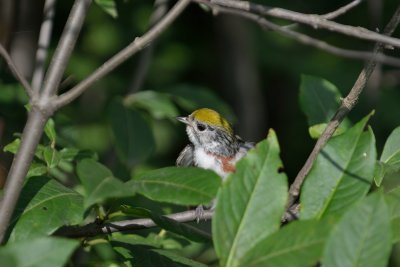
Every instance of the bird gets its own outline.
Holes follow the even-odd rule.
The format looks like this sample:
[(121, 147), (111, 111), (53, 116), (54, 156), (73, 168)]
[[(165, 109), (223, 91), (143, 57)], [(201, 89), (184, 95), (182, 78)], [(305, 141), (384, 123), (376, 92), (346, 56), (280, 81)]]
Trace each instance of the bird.
[(242, 157), (246, 155), (249, 150), (254, 147), (254, 143), (245, 141), (235, 134), (231, 125), (228, 121), (215, 110), (208, 108), (201, 108), (196, 110), (186, 117), (177, 117), (177, 120), (185, 124), (188, 137), (190, 142), (180, 153), (176, 161), (176, 166), (186, 167), (193, 166), (205, 169), (209, 169), (214, 171), (224, 180), (231, 173), (235, 172), (235, 165)]

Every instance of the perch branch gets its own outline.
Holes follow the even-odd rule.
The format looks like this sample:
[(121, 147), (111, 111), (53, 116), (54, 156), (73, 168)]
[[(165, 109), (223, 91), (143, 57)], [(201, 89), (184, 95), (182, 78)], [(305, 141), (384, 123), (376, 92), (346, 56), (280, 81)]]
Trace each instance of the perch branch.
[(177, 18), (190, 2), (190, 0), (180, 0), (175, 5), (157, 24), (141, 37), (137, 37), (132, 43), (115, 55), (96, 70), (89, 76), (67, 92), (59, 96), (59, 97), (55, 102), (56, 107), (59, 108), (71, 102), (83, 93), (87, 89), (95, 83), (95, 82), (103, 77), (113, 70), (123, 62), (133, 55), (147, 46), (154, 40)]
[(33, 92), (37, 95), (42, 85), (45, 69), (45, 63), (47, 56), (48, 50), (50, 43), (51, 36), (55, 11), (56, 0), (46, 0), (45, 2), (43, 16), (43, 20), (40, 31), (37, 51), (36, 52), (35, 64), (34, 71), (32, 79), (32, 86)]
[(305, 45), (307, 45), (341, 57), (356, 59), (368, 60), (374, 57), (377, 62), (398, 67), (400, 67), (400, 59), (397, 58), (371, 52), (345, 49), (333, 46), (325, 42), (309, 36), (305, 34), (294, 31), (290, 29), (286, 26), (280, 26), (258, 15), (238, 10), (233, 10), (228, 8), (218, 7), (218, 12), (230, 14), (239, 16), (253, 21), (260, 25), (263, 29), (267, 30), (271, 30), (290, 38), (291, 38)]
[(287, 20), (308, 25), (316, 29), (320, 28), (347, 35), (351, 37), (377, 42), (400, 48), (400, 39), (395, 38), (382, 34), (360, 27), (345, 25), (332, 21), (326, 19), (320, 15), (305, 14), (281, 8), (275, 8), (245, 1), (225, 0), (193, 0), (193, 1), (214, 7), (217, 6), (238, 10), (240, 10), (265, 16), (269, 16)]
[[(116, 232), (136, 230), (149, 228), (158, 227), (151, 219), (132, 219), (134, 220), (129, 220), (114, 222), (109, 222), (101, 224), (95, 222), (82, 226), (66, 226), (58, 230), (54, 235), (61, 236), (77, 238), (78, 237), (88, 237), (105, 234), (110, 234)], [(194, 209), (186, 211), (168, 215), (164, 216), (181, 223), (188, 222), (196, 221), (198, 219), (198, 215)], [(211, 219), (214, 211), (206, 210), (200, 219), (205, 220)]]
[[(351, 111), (357, 102), (359, 97), (376, 65), (376, 61), (375, 58), (371, 58), (370, 60), (360, 73), (355, 83), (347, 96), (342, 101), (341, 105), (334, 116), (330, 121), (314, 147), (307, 160), (290, 187), (289, 192), (289, 198), (287, 207), (290, 208), (298, 198), (300, 189), (306, 177), (310, 171), (319, 153), (333, 134), (346, 115)], [(396, 28), (400, 21), (400, 7), (399, 5), (390, 21), (384, 29), (384, 34), (391, 35)], [(376, 43), (374, 51), (375, 53), (379, 53), (383, 48), (383, 43)]]
[(11, 58), (9, 54), (3, 46), (4, 45), (0, 44), (0, 53), (1, 55), (4, 59), (8, 67), (14, 76), (21, 84), (24, 88), (29, 97), (32, 98), (32, 89), (30, 85), (23, 75), (19, 72), (16, 66)]

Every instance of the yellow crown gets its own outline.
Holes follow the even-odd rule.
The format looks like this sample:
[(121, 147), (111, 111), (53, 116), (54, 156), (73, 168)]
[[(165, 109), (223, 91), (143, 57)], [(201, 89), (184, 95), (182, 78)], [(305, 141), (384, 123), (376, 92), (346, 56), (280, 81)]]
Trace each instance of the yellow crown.
[(211, 109), (206, 108), (202, 108), (195, 111), (190, 115), (196, 120), (203, 123), (214, 126), (219, 127), (224, 129), (228, 132), (232, 134), (233, 132), (232, 128), (229, 122), (224, 118), (217, 112)]

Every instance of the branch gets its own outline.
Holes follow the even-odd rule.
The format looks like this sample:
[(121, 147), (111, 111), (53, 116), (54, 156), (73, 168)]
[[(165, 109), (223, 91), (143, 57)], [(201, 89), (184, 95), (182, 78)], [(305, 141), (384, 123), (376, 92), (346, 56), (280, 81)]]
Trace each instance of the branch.
[(368, 60), (374, 57), (377, 62), (398, 67), (400, 67), (400, 59), (399, 59), (381, 54), (377, 54), (372, 52), (343, 49), (338, 47), (333, 46), (325, 42), (309, 36), (305, 34), (294, 31), (290, 29), (286, 26), (280, 26), (276, 24), (271, 22), (264, 18), (258, 15), (243, 11), (239, 10), (234, 10), (227, 8), (221, 7), (217, 7), (218, 12), (236, 15), (253, 21), (259, 24), (263, 29), (267, 30), (271, 30), (276, 32), (280, 34), (293, 39), (301, 43), (309, 46), (314, 47), (332, 54), (343, 57), (348, 58), (357, 59)]
[(208, 5), (224, 7), (239, 10), (245, 11), (256, 14), (274, 17), (304, 24), (311, 26), (316, 29), (319, 28), (347, 35), (353, 37), (370, 41), (378, 42), (400, 48), (400, 39), (394, 38), (360, 27), (345, 25), (333, 21), (327, 20), (323, 16), (305, 14), (280, 8), (275, 8), (245, 1), (227, 0), (192, 0), (196, 2)]
[[(376, 65), (376, 61), (373, 57), (360, 73), (353, 87), (348, 94), (343, 100), (341, 105), (334, 116), (330, 121), (314, 147), (305, 164), (300, 171), (289, 189), (289, 198), (287, 207), (290, 208), (298, 198), (300, 189), (305, 179), (312, 167), (319, 153), (333, 134), (346, 115), (351, 111), (357, 102), (359, 97)], [(399, 5), (394, 15), (386, 27), (385, 26), (384, 34), (391, 35), (399, 23), (400, 21), (400, 5)], [(377, 55), (383, 48), (383, 43), (378, 43), (375, 47), (374, 51)]]
[(43, 80), (45, 69), (45, 63), (47, 56), (49, 46), (51, 37), (54, 16), (55, 12), (55, 8), (56, 0), (46, 0), (44, 7), (43, 16), (43, 20), (40, 31), (38, 44), (38, 48), (36, 52), (36, 55), (34, 71), (32, 79), (32, 88), (35, 94), (38, 94), (43, 82)]
[(1, 55), (4, 59), (7, 64), (8, 67), (16, 79), (21, 83), (29, 97), (32, 98), (32, 89), (30, 85), (23, 75), (19, 72), (16, 66), (8, 53), (1, 43), (0, 46), (0, 53)]
[(56, 108), (60, 108), (74, 100), (97, 81), (106, 75), (130, 57), (147, 46), (158, 37), (163, 32), (167, 29), (167, 28), (187, 6), (192, 1), (188, 0), (179, 0), (163, 19), (141, 37), (137, 37), (132, 43), (115, 55), (96, 70), (89, 76), (67, 92), (59, 96), (55, 101)]
[[(150, 63), (153, 53), (155, 42), (154, 40), (151, 44), (140, 53), (137, 65), (134, 72), (129, 91), (129, 93), (133, 93), (139, 90), (142, 86), (146, 76)], [(160, 20), (167, 13), (168, 7), (168, 0), (155, 0), (154, 9), (150, 17), (150, 28), (157, 24)]]
[(3, 192), (4, 192), (0, 204), (0, 245), (4, 240), (5, 234), (10, 220), (21, 192), (25, 179), (27, 173), (33, 158), (37, 146), (40, 140), (43, 130), (48, 118), (45, 113), (39, 110), (36, 106), (32, 106), (32, 109), (29, 114), (27, 122), (22, 135), (20, 146), (15, 156), (10, 169)]
[(325, 19), (331, 20), (340, 16), (346, 13), (353, 8), (360, 4), (363, 0), (354, 0), (348, 4), (334, 11), (333, 11), (320, 16)]
[[(110, 234), (116, 232), (144, 229), (158, 227), (151, 219), (134, 219), (132, 220), (128, 220), (115, 222), (111, 222), (100, 224), (95, 222), (82, 226), (66, 226), (61, 228), (53, 234), (57, 236), (62, 236), (75, 238), (82, 237), (90, 237), (98, 235), (106, 234)], [(198, 218), (198, 214), (194, 209), (186, 211), (168, 215), (164, 216), (181, 223), (188, 222), (196, 221)], [(200, 219), (205, 220), (212, 219), (213, 211), (209, 210), (205, 210)]]
[(73, 50), (81, 29), (83, 25), (84, 21), (92, 0), (75, 0), (74, 4), (72, 8), (61, 37), (57, 47), (52, 58), (48, 71), (45, 78), (42, 93), (41, 100), (45, 102), (50, 102), (49, 97), (53, 96), (57, 91), (58, 87), (68, 63), (68, 61)]

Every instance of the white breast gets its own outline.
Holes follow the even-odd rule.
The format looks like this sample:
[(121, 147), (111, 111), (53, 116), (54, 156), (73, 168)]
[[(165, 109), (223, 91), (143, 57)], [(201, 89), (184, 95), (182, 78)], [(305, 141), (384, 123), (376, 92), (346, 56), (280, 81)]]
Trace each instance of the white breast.
[(225, 178), (227, 174), (222, 170), (222, 167), (220, 162), (214, 157), (205, 152), (204, 149), (200, 148), (196, 148), (194, 152), (194, 160), (197, 166), (201, 168), (208, 169), (210, 169), (214, 171), (219, 175), (224, 178)]

